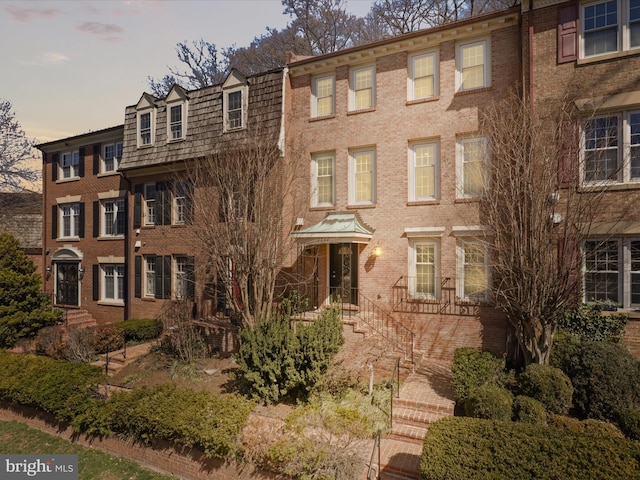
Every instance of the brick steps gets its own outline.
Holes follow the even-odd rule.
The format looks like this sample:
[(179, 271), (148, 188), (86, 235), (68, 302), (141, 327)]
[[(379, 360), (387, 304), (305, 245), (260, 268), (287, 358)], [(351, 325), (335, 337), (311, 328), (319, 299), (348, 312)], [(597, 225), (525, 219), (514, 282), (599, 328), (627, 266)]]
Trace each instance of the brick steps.
[[(138, 358), (147, 354), (155, 342), (146, 343), (126, 348), (126, 357), (123, 349), (109, 353), (108, 374), (111, 375), (115, 373), (134, 361)], [(91, 364), (106, 369), (107, 361), (107, 354), (101, 354), (96, 362)]]

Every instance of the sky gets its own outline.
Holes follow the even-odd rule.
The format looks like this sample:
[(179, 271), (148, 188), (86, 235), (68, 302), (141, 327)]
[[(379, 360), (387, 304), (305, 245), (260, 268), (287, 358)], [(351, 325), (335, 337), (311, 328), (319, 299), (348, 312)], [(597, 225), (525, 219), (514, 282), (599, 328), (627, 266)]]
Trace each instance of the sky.
[[(216, 45), (219, 50), (233, 45), (243, 47), (265, 32), (267, 27), (283, 29), (290, 20), (279, 0), (96, 0), (92, 1), (0, 0), (0, 98), (11, 102), (18, 121), (29, 138), (42, 143), (123, 124), (125, 106), (136, 104), (143, 92), (149, 91), (148, 77), (161, 78), (168, 70), (168, 66), (179, 67), (175, 47), (178, 42), (191, 42), (201, 38)], [(359, 16), (364, 16), (370, 9), (372, 0), (348, 0), (346, 9)]]

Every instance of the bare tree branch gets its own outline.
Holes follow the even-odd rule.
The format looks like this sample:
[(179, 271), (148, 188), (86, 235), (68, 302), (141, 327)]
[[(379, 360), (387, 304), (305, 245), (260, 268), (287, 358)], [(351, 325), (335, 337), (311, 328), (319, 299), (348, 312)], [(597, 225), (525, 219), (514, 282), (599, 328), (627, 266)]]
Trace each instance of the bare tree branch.
[(28, 162), (36, 159), (35, 149), (35, 141), (27, 139), (26, 135), (16, 118), (15, 114), (12, 110), (12, 104), (5, 100), (0, 100), (0, 188), (4, 191), (20, 191), (26, 188), (33, 188), (32, 184), (38, 181), (40, 177), (40, 171), (28, 164)]

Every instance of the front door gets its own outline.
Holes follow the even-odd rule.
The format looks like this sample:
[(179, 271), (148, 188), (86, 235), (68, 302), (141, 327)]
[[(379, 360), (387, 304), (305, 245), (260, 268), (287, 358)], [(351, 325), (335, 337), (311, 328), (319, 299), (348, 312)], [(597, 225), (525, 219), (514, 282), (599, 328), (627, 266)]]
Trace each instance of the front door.
[(79, 302), (78, 287), (79, 287), (78, 274), (79, 263), (75, 262), (61, 262), (56, 264), (56, 303), (61, 305), (78, 306)]
[(358, 244), (352, 243), (345, 243), (343, 244), (330, 244), (329, 286), (332, 301), (337, 301), (341, 303), (349, 303), (353, 305), (358, 305)]

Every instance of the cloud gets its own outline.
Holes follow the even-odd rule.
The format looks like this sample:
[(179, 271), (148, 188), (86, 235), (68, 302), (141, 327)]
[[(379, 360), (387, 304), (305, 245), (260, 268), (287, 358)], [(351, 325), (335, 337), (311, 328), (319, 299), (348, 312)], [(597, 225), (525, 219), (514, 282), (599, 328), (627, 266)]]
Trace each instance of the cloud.
[(55, 17), (61, 13), (58, 9), (42, 9), (22, 8), (14, 6), (8, 6), (3, 9), (16, 21), (24, 23), (29, 23), (38, 19), (49, 19)]
[(54, 52), (42, 52), (36, 61), (30, 60), (23, 60), (19, 62), (23, 65), (30, 66), (51, 65), (51, 64), (55, 65), (64, 63), (70, 60), (70, 58), (62, 53)]
[(118, 35), (124, 32), (123, 28), (114, 24), (107, 24), (96, 22), (86, 22), (76, 27), (76, 30), (83, 33), (94, 35), (101, 40), (110, 42), (114, 41), (118, 41), (121, 39)]

